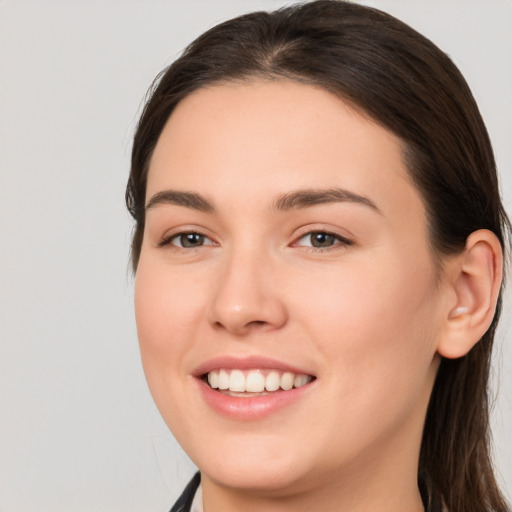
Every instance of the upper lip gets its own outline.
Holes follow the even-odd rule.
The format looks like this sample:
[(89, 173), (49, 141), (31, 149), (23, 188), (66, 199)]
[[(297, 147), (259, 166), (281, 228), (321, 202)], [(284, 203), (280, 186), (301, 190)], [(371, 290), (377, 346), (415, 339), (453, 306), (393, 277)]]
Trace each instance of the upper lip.
[(297, 374), (309, 375), (314, 376), (311, 372), (305, 369), (294, 366), (276, 359), (260, 356), (254, 356), (238, 357), (225, 355), (212, 358), (202, 363), (193, 371), (193, 375), (199, 377), (204, 375), (215, 369), (239, 369), (243, 370), (256, 369), (274, 369)]

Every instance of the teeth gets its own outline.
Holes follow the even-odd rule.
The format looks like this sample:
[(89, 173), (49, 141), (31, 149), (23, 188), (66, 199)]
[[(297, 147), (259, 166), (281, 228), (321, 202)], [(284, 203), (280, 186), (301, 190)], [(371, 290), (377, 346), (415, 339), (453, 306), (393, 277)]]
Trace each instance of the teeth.
[(294, 379), (294, 387), (300, 387), (308, 383), (310, 379), (307, 375), (296, 375)]
[(232, 370), (229, 379), (229, 390), (237, 392), (245, 392), (245, 381), (245, 377), (242, 371), (238, 370)]
[(217, 372), (210, 372), (208, 375), (208, 381), (210, 385), (213, 389), (217, 389), (219, 386), (219, 373)]
[(218, 385), (219, 389), (224, 390), (225, 390), (229, 388), (229, 374), (224, 370), (220, 370), (219, 374)]
[(244, 391), (251, 392), (263, 392), (265, 389), (265, 380), (266, 382), (265, 376), (261, 373), (257, 371), (251, 371), (245, 379), (245, 387)]
[(265, 389), (270, 392), (278, 390), (280, 387), (280, 376), (278, 372), (276, 371), (272, 371), (267, 375), (265, 385)]
[(289, 372), (285, 372), (281, 378), (281, 388), (285, 390), (289, 390), (293, 388), (294, 381), (295, 375)]
[(286, 391), (303, 386), (310, 382), (313, 377), (303, 374), (295, 374), (291, 372), (284, 372), (276, 370), (261, 370), (257, 369), (245, 371), (234, 369), (232, 370), (220, 369), (208, 372), (208, 383), (213, 389), (226, 390), (234, 392), (263, 393), (264, 391), (271, 392), (281, 389)]

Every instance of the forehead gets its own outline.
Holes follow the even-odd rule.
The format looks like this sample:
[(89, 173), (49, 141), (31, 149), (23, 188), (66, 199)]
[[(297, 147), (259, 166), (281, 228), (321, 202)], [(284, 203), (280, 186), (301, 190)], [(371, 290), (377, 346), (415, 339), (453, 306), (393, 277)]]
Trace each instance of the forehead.
[(402, 155), (402, 143), (396, 136), (331, 93), (319, 87), (288, 81), (253, 81), (211, 86), (194, 92), (179, 103), (165, 126), (155, 149), (150, 165), (147, 193), (148, 197), (166, 188), (197, 191), (208, 195), (217, 194), (220, 199), (232, 200), (245, 194), (258, 199), (288, 192), (296, 188), (342, 187), (358, 193), (373, 194), (378, 202), (380, 196), (397, 196), (401, 193), (408, 207), (422, 208), (419, 196), (410, 182)]

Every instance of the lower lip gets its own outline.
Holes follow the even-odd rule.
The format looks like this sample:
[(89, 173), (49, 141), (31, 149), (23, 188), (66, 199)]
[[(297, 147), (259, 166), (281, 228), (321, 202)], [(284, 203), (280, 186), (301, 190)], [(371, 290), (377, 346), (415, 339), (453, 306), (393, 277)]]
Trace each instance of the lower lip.
[(298, 388), (287, 391), (277, 391), (264, 395), (248, 397), (236, 397), (227, 395), (213, 389), (205, 382), (201, 379), (198, 379), (198, 384), (203, 397), (207, 404), (218, 413), (233, 419), (245, 421), (252, 421), (264, 418), (271, 415), (279, 410), (296, 402), (312, 389), (314, 381)]

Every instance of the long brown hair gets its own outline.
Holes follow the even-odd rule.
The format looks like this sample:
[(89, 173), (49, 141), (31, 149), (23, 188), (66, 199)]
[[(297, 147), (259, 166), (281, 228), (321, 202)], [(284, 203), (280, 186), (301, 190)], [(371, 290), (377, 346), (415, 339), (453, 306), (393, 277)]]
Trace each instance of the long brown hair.
[[(433, 256), (438, 262), (445, 255), (461, 251), (469, 234), (483, 227), (495, 233), (504, 248), (510, 224), (500, 199), (493, 152), (485, 126), (467, 83), (451, 60), (430, 41), (402, 22), (378, 10), (339, 0), (318, 0), (284, 8), (270, 13), (258, 12), (239, 17), (214, 27), (195, 40), (176, 61), (157, 77), (139, 122), (134, 139), (131, 170), (126, 193), (127, 206), (136, 222), (132, 244), (132, 266), (136, 271), (144, 230), (144, 206), (148, 167), (155, 146), (166, 122), (179, 101), (199, 88), (218, 83), (249, 80), (254, 77), (270, 79), (288, 79), (320, 86), (339, 96), (398, 136), (404, 144), (404, 155), (411, 177), (425, 201)], [(429, 490), (441, 496), (451, 512), (504, 512), (509, 510), (496, 482), (489, 453), (489, 413), (488, 384), (491, 350), (501, 306), (501, 297), (490, 330), (466, 356), (455, 360), (442, 359), (428, 409), (421, 448), (418, 478)]]

